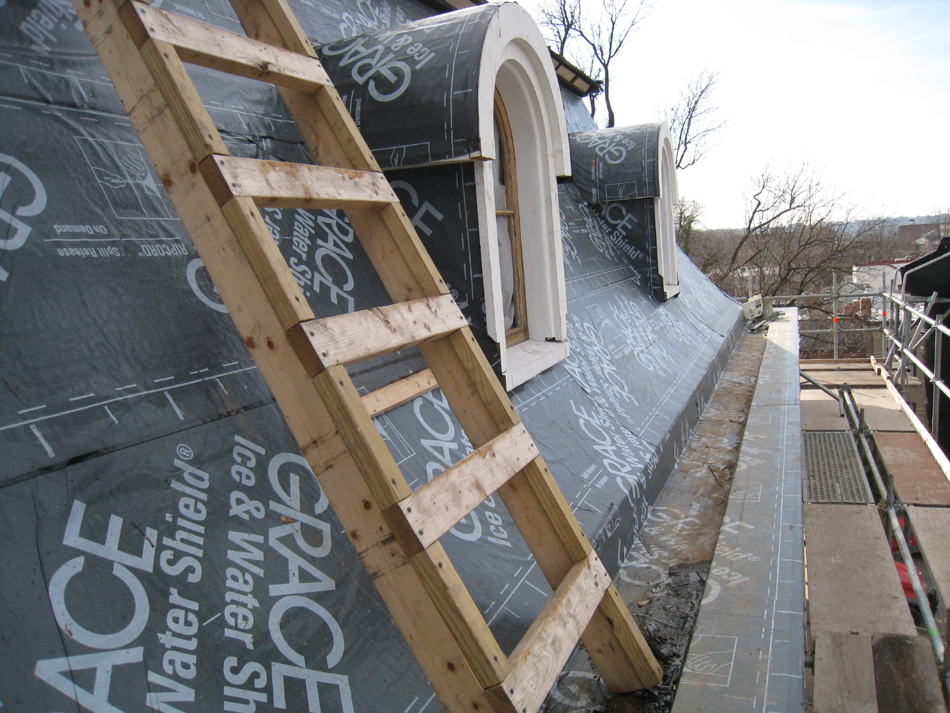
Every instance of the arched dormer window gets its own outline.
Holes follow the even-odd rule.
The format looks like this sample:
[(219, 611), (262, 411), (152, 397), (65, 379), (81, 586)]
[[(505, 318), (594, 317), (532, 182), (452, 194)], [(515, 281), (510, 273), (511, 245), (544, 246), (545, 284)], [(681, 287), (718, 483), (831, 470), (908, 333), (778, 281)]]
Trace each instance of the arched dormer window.
[[(476, 160), (476, 188), (479, 206), (488, 334), (498, 343), (505, 385), (509, 390), (570, 355), (566, 337), (566, 306), (556, 177), (568, 174), (565, 119), (548, 52), (533, 21), (519, 6), (504, 4), (496, 16), (498, 40), (484, 46), (479, 77), (479, 126), (493, 128), (490, 134), (482, 130), (482, 160)], [(504, 191), (496, 190), (497, 175), (504, 183)], [(506, 202), (503, 208), (497, 204), (502, 197)]]
[[(478, 309), (479, 314), (466, 313), (474, 327), (482, 328), (481, 302), (484, 296), (484, 338), (496, 344), (501, 374), (509, 390), (568, 356), (566, 306), (556, 177), (571, 175), (566, 124), (554, 67), (538, 27), (528, 13), (514, 2), (479, 6), (335, 42), (319, 48), (321, 59), (383, 170), (399, 172), (400, 182), (420, 185), (448, 165), (465, 167), (458, 180), (444, 181), (430, 202), (442, 201), (438, 214), (459, 213), (465, 236), (446, 238), (435, 229), (424, 238), (442, 274), (457, 272), (449, 287), (465, 293), (463, 311)], [(427, 200), (422, 195), (410, 208), (422, 211)], [(466, 240), (478, 234), (475, 250)], [(477, 231), (467, 220), (477, 218)]]
[(611, 235), (619, 242), (631, 265), (640, 275), (640, 283), (659, 301), (665, 301), (679, 294), (674, 216), (674, 208), (678, 198), (672, 143), (667, 123), (661, 123), (578, 132), (570, 135), (571, 157), (574, 168), (574, 184), (583, 199), (612, 226)]

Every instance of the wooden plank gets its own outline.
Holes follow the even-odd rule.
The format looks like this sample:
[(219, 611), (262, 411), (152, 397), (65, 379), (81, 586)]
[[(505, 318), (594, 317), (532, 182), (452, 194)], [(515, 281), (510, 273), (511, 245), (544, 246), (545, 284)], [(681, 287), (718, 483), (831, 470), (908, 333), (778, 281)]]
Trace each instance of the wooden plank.
[(872, 637), (872, 647), (878, 708), (881, 713), (947, 713), (941, 689), (933, 651), (926, 637), (889, 634), (877, 634)]
[(456, 641), (454, 636), (442, 619), (434, 604), (424, 591), (415, 569), (408, 564), (385, 573), (374, 580), (395, 623), (400, 629), (435, 691), (442, 706), (450, 713), (479, 713), (491, 710), (491, 704)]
[[(884, 380), (869, 370), (860, 372), (852, 371), (804, 371), (808, 376), (823, 385), (834, 390), (839, 387), (847, 385), (853, 388), (864, 388), (887, 389)], [(801, 377), (800, 383), (801, 389), (818, 389), (819, 387)]]
[(430, 369), (426, 368), (416, 373), (393, 382), (375, 391), (360, 397), (370, 416), (374, 418), (437, 388), (438, 384)]
[(802, 390), (800, 393), (801, 427), (803, 431), (845, 431), (850, 429), (847, 419), (842, 416), (837, 401), (820, 390)]
[[(908, 419), (927, 446), (939, 466), (946, 476), (950, 480), (950, 462), (926, 426), (922, 423), (908, 403), (902, 399), (900, 394), (894, 385), (888, 379), (885, 386)], [(872, 362), (885, 379), (889, 378), (887, 371), (872, 358)]]
[(412, 555), (432, 545), (503, 484), (540, 454), (523, 424), (518, 424), (485, 444), (390, 508), (384, 514), (406, 553)]
[(221, 207), (221, 211), (254, 271), (254, 275), (261, 285), (267, 298), (285, 331), (301, 323), (313, 320), (314, 315), (301, 289), (266, 225), (259, 210), (250, 198), (236, 197)]
[[(286, 87), (277, 88), (295, 120), (318, 164), (363, 170), (380, 171), (379, 166), (339, 97), (336, 91), (312, 93)], [(288, 10), (285, 0), (232, 0), (232, 5), (248, 36), (266, 43), (315, 58), (316, 54), (292, 12), (284, 12)]]
[(343, 366), (333, 366), (315, 377), (313, 382), (325, 406), (370, 489), (376, 503), (382, 511), (411, 494), (410, 488), (370, 417), (362, 407), (360, 397)]
[(926, 445), (915, 432), (881, 432), (874, 433), (874, 440), (888, 472), (894, 475), (895, 488), (902, 502), (911, 505), (950, 506), (950, 483)]
[(172, 45), (150, 38), (141, 23), (132, 2), (126, 2), (120, 9), (120, 14), (129, 36), (133, 38), (139, 54), (148, 69), (153, 83), (164, 99), (166, 108), (172, 113), (176, 124), (185, 139), (191, 157), (197, 164), (213, 153), (228, 155), (227, 150), (205, 106), (189, 78), (177, 53)]
[(914, 432), (913, 426), (889, 392), (875, 389), (853, 389), (853, 394), (857, 406), (865, 410), (865, 420), (869, 428), (873, 431), (895, 431)]
[(487, 692), (501, 704), (495, 706), (495, 710), (517, 712), (537, 710), (545, 699), (610, 584), (610, 578), (596, 554), (592, 551), (586, 559), (575, 564), (513, 652), (510, 658), (511, 671), (502, 683)]
[(660, 684), (663, 679), (663, 672), (632, 615), (628, 609), (615, 585), (611, 584), (599, 607), (582, 635), (582, 640), (586, 649), (598, 666), (598, 671), (611, 692), (615, 693), (650, 688)]
[(950, 605), (950, 559), (947, 555), (950, 550), (950, 509), (930, 507), (908, 506), (907, 511), (912, 529), (925, 563), (937, 589), (940, 601), (946, 606)]
[(804, 529), (808, 566), (809, 613), (812, 637), (833, 632), (888, 633), (915, 635), (916, 631), (877, 509), (874, 505), (831, 504), (806, 504), (804, 508)]
[(379, 210), (384, 206), (398, 200), (388, 181), (382, 173), (264, 160), (249, 159), (226, 156), (211, 156), (202, 163), (201, 169), (222, 206), (234, 196), (244, 196), (252, 199), (260, 207), (324, 209), (346, 209)]
[(130, 4), (140, 19), (142, 30), (154, 39), (174, 45), (182, 61), (241, 76), (307, 92), (319, 91), (331, 83), (319, 60), (263, 43), (177, 14), (166, 12), (137, 1)]
[(442, 619), (452, 633), (481, 687), (486, 690), (504, 680), (511, 670), (509, 660), (501, 649), (441, 545), (437, 543), (410, 558), (413, 567), (439, 612)]
[(292, 338), (297, 346), (300, 359), (313, 375), (331, 367), (356, 363), (414, 346), (443, 337), (467, 326), (466, 320), (450, 295), (433, 297), (301, 323), (295, 330)]
[(871, 363), (869, 358), (849, 358), (847, 359), (801, 359), (799, 363), (802, 370), (808, 371), (813, 369), (818, 370), (853, 369), (859, 370), (866, 368), (871, 368)]
[(814, 713), (878, 713), (875, 685), (871, 635), (846, 632), (827, 632), (816, 637), (814, 673)]

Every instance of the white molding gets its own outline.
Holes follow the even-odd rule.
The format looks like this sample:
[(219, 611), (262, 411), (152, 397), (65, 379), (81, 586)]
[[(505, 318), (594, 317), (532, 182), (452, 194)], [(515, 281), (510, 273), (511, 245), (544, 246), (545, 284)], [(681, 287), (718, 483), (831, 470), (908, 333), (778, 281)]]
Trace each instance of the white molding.
[(510, 390), (570, 356), (569, 342), (563, 341), (544, 342), (529, 339), (507, 350), (507, 358), (508, 368), (504, 375), (506, 389)]
[(662, 280), (663, 288), (667, 299), (680, 293), (677, 265), (677, 254), (675, 236), (675, 207), (678, 200), (678, 195), (674, 154), (670, 132), (666, 121), (660, 123), (658, 142), (658, 160), (659, 197), (654, 199), (656, 230), (658, 272)]

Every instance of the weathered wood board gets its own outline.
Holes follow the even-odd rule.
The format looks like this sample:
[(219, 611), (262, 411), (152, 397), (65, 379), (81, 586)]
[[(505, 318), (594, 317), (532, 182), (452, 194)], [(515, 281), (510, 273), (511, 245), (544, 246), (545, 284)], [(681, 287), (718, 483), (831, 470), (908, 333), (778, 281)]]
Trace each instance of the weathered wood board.
[(888, 633), (916, 635), (916, 630), (900, 584), (898, 575), (877, 509), (874, 505), (833, 504), (806, 504), (804, 508), (804, 529), (806, 545), (810, 624), (812, 639), (831, 632)]

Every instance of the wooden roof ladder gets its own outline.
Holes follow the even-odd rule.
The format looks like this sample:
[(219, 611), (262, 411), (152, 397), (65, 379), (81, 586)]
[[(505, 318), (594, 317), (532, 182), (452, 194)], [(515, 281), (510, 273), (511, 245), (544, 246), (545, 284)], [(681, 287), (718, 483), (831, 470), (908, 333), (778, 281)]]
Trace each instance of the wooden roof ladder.
[[(178, 212), (242, 337), (274, 394), (297, 442), (446, 710), (536, 712), (580, 637), (610, 689), (619, 692), (653, 686), (661, 680), (661, 671), (429, 257), (296, 20), (283, 0), (236, 0), (232, 3), (250, 39), (132, 0), (75, 0), (78, 12)], [(505, 656), (439, 542), (439, 538), (495, 490), (499, 492), (555, 593), (511, 656)], [(317, 321), (260, 215), (258, 206), (343, 209), (395, 304)], [(185, 70), (183, 61), (276, 84), (319, 166), (232, 158)], [(444, 393), (476, 451), (413, 492), (371, 421), (378, 402), (403, 403), (434, 384)], [(431, 371), (360, 399), (345, 366), (417, 344)]]

